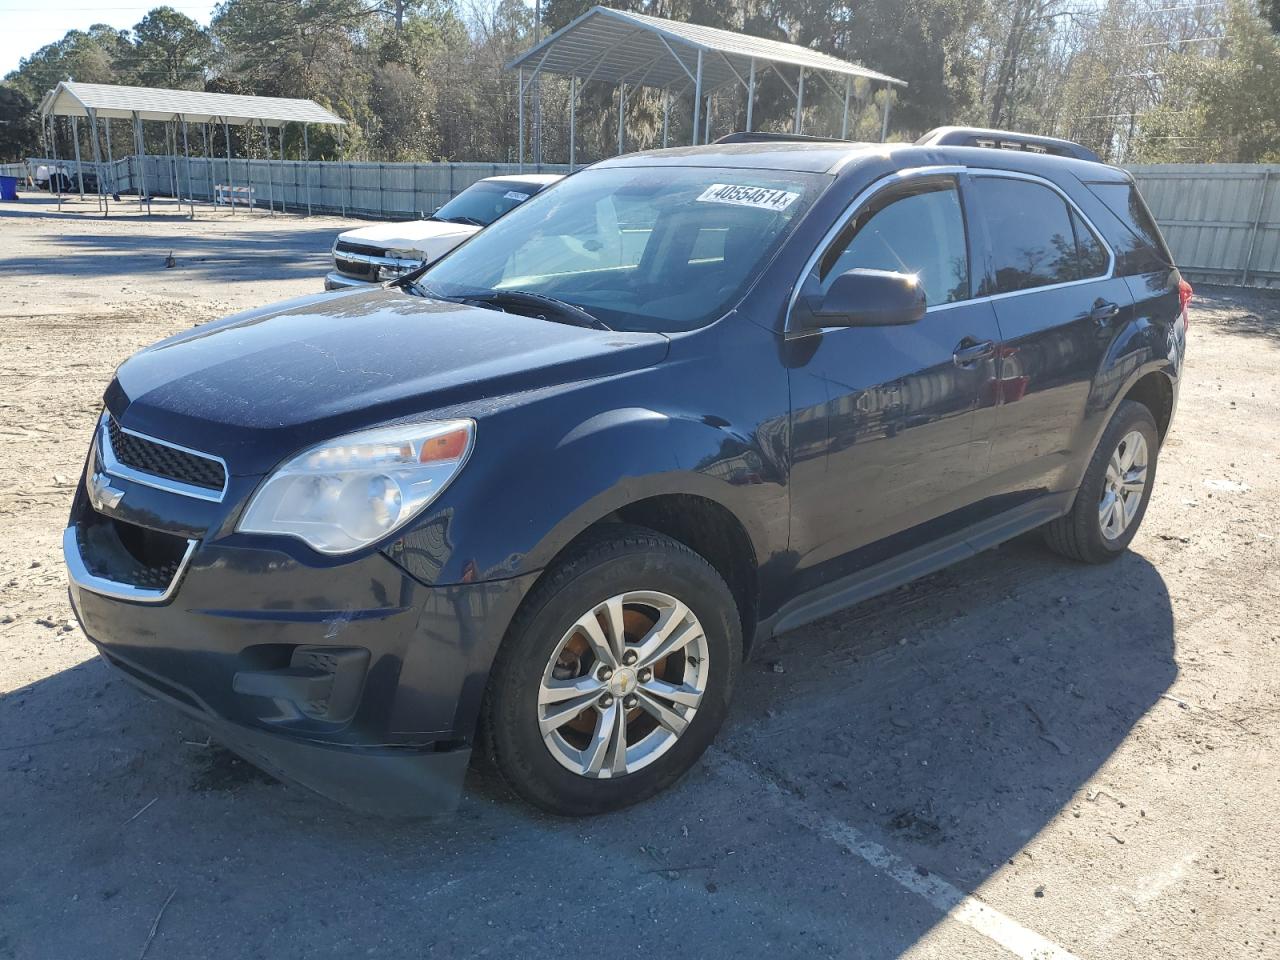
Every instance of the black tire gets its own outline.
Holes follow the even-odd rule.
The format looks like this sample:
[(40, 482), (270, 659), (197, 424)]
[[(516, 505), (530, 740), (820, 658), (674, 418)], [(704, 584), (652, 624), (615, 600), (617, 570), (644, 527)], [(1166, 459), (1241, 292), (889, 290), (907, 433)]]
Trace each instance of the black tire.
[[(710, 563), (683, 544), (645, 528), (610, 523), (546, 573), (530, 593), (511, 624), (491, 671), (483, 711), (483, 740), (490, 758), (508, 784), (527, 801), (549, 812), (569, 816), (593, 815), (619, 809), (653, 796), (684, 775), (714, 739), (726, 715), (734, 680), (743, 657), (740, 618), (731, 591)], [(706, 689), (690, 723), (665, 753), (637, 771), (606, 779), (594, 779), (566, 768), (552, 754), (538, 728), (538, 692), (549, 661), (574, 621), (610, 597), (636, 589), (662, 592), (684, 603), (700, 622), (707, 646)]]
[[(1126, 550), (1140, 527), (1155, 483), (1159, 449), (1159, 434), (1154, 418), (1145, 405), (1132, 401), (1122, 401), (1102, 437), (1086, 471), (1071, 512), (1043, 527), (1046, 544), (1054, 551), (1076, 561), (1097, 564), (1112, 561)], [(1143, 435), (1148, 453), (1146, 480), (1137, 509), (1124, 531), (1113, 540), (1104, 536), (1099, 517), (1099, 506), (1107, 481), (1107, 465), (1121, 440), (1135, 430)]]

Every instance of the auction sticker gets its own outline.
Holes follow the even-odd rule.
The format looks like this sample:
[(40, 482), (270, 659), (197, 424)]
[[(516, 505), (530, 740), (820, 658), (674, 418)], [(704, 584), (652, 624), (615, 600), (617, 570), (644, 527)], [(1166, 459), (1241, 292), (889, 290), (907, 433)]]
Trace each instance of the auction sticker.
[(504, 199), (516, 200), (522, 202), (528, 199), (530, 195), (528, 194), (515, 191), (509, 191), (504, 194)]
[(777, 212), (784, 210), (798, 198), (799, 194), (778, 189), (746, 185), (724, 184), (711, 184), (697, 199), (698, 202), (719, 203), (759, 208)]

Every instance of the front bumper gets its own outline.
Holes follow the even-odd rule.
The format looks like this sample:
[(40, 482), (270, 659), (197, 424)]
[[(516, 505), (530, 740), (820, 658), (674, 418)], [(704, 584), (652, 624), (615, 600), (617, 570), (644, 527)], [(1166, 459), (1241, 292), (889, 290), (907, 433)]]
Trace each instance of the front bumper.
[[(427, 587), (382, 552), (368, 551), (341, 562), (313, 556), (275, 539), (224, 533), (234, 505), (202, 531), (187, 517), (177, 530), (161, 531), (187, 498), (111, 476), (109, 481), (125, 491), (114, 507), (104, 506), (98, 485), (81, 484), (64, 541), (72, 606), (85, 632), (109, 664), (146, 691), (207, 724), (219, 740), (257, 765), (355, 809), (386, 815), (425, 815), (450, 811), (458, 802), (491, 660), (533, 577)], [(162, 563), (151, 564), (151, 582), (137, 574), (171, 540), (172, 548)], [(215, 515), (224, 507), (205, 504)]]

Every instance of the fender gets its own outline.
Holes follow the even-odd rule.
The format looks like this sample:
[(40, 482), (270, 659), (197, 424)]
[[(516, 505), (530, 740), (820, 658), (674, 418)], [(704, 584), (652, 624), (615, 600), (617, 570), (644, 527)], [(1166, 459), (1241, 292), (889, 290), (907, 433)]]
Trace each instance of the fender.
[[(568, 406), (591, 409), (593, 404), (571, 394), (557, 399), (536, 419), (543, 423), (575, 423), (552, 442), (521, 425), (533, 410), (488, 419), (478, 428), (476, 449), (461, 478), (447, 490), (428, 517), (391, 547), (390, 554), (421, 582), (436, 585), (514, 578), (542, 570), (572, 539), (597, 522), (631, 503), (666, 494), (687, 494), (705, 498), (726, 508), (743, 526), (758, 558), (786, 548), (788, 513), (784, 443), (769, 442), (786, 429), (785, 415), (752, 432), (737, 431), (715, 418), (644, 407), (618, 407), (576, 422), (568, 416)], [(665, 461), (655, 458), (654, 451), (664, 451)]]
[[(451, 717), (450, 736), (471, 742), (493, 659), (519, 604), (554, 557), (588, 527), (631, 503), (662, 494), (692, 494), (726, 507), (742, 523), (757, 558), (786, 548), (788, 512), (782, 462), (766, 457), (765, 446), (729, 430), (728, 425), (644, 407), (621, 407), (581, 420), (551, 445), (527, 429), (503, 430), (505, 442), (495, 439), (499, 425), (487, 420), (485, 441), (493, 441), (487, 454), (479, 442), (466, 470), (466, 482), (451, 486), (430, 518), (400, 540), (390, 555), (416, 578), (434, 585), (433, 595), (450, 597), (459, 590), (484, 591), (484, 615), (466, 636), (449, 643), (414, 643), (406, 652), (401, 685), (410, 692), (397, 700), (396, 720), (418, 729), (428, 715), (438, 724)], [(460, 680), (457, 698), (418, 696), (416, 690), (439, 690), (438, 676)], [(416, 629), (419, 636), (440, 637), (439, 617), (430, 611)], [(668, 470), (654, 460), (655, 449), (669, 453)], [(542, 422), (558, 422), (553, 413)]]

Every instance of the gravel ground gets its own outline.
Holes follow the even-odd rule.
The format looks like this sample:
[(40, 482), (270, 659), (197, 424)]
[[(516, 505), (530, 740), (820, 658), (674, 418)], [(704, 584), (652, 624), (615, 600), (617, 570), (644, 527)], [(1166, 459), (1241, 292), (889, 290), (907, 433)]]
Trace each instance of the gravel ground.
[(1201, 288), (1194, 310), (1180, 410), (1162, 456), (1158, 489), (1131, 554), (1103, 569), (1055, 560), (1031, 536), (765, 645), (745, 671), (730, 720), (708, 758), (668, 794), (625, 813), (575, 823), (545, 817), (514, 801), (485, 773), (474, 774), (458, 815), (409, 825), (365, 820), (261, 775), (206, 740), (203, 730), (113, 679), (74, 624), (64, 591), (59, 540), (101, 393), (118, 361), (146, 343), (222, 313), (318, 289), (338, 220), (227, 216), (210, 219), (62, 216), (37, 201), (0, 209), (0, 924), (0, 958), (402, 956), (742, 956), (1163, 958), (1280, 957), (1280, 774), (1280, 298), (1226, 288)]

